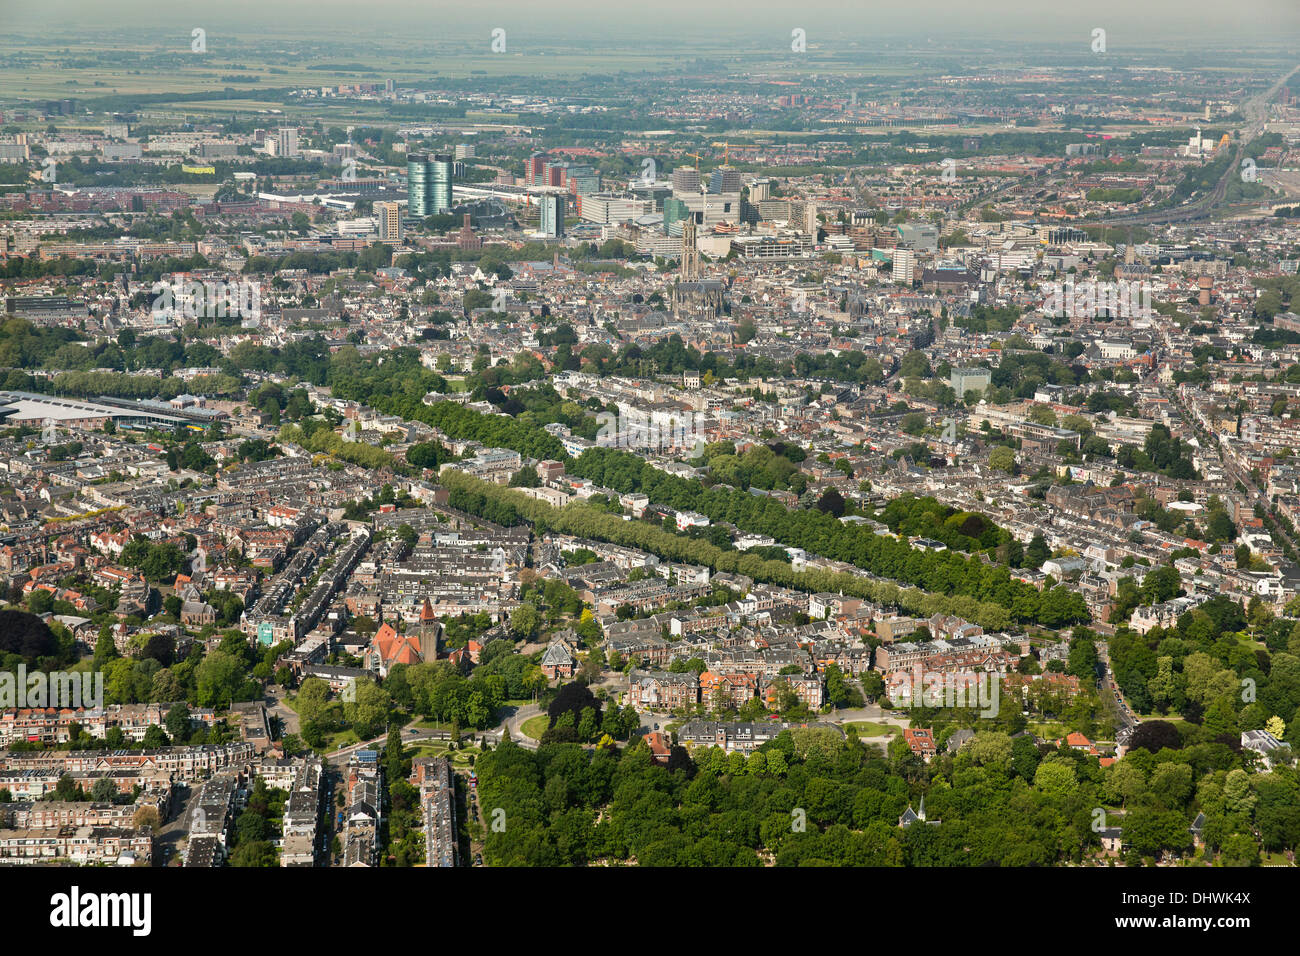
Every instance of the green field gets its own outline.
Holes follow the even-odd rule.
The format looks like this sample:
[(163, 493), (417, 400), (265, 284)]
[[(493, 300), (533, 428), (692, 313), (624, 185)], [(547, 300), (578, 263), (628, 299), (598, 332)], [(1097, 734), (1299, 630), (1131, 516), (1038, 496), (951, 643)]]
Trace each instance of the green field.
[(893, 736), (902, 729), (895, 725), (872, 721), (856, 721), (844, 724), (846, 730), (850, 727), (855, 729), (859, 737), (870, 737)]
[(541, 714), (528, 719), (521, 726), (522, 733), (535, 740), (540, 740), (541, 736), (549, 728), (549, 718), (546, 714)]

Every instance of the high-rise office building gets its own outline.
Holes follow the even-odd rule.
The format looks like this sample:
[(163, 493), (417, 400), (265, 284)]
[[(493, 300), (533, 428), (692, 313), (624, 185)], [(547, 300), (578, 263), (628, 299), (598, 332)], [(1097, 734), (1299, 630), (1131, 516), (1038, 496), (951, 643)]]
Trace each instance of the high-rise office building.
[(816, 239), (819, 228), (818, 209), (816, 203), (812, 202), (805, 202), (803, 209), (803, 215), (802, 230), (812, 236)]
[(546, 163), (544, 154), (534, 152), (525, 162), (525, 185), (540, 185), (543, 180)]
[(710, 177), (709, 186), (709, 192), (714, 194), (733, 193), (739, 193), (742, 187), (740, 171), (730, 167), (723, 167), (713, 171)]
[(559, 161), (555, 162), (548, 162), (544, 167), (543, 185), (551, 187), (563, 188), (565, 185), (567, 169), (570, 164), (565, 161)]
[(916, 259), (915, 253), (911, 250), (897, 247), (893, 252), (892, 265), (892, 281), (896, 284), (911, 286), (915, 279)]
[(389, 242), (400, 242), (402, 238), (401, 216), (399, 203), (392, 201), (373, 202), (373, 210), (376, 218), (378, 238), (382, 241)]
[(540, 202), (540, 232), (548, 238), (562, 238), (566, 232), (564, 223), (566, 206), (565, 197), (553, 194), (549, 194), (541, 197)]
[(435, 154), (431, 159), (428, 165), (429, 203), (431, 208), (430, 214), (445, 214), (450, 212), (452, 205), (453, 157), (449, 154)]
[(278, 156), (293, 158), (300, 156), (298, 140), (298, 131), (296, 127), (278, 128)]
[(671, 236), (681, 235), (683, 222), (691, 213), (686, 203), (680, 199), (674, 197), (670, 197), (664, 200), (663, 209), (663, 230), (666, 235)]
[(431, 215), (431, 206), (429, 188), (429, 165), (427, 153), (416, 152), (408, 154), (408, 208), (410, 216), (421, 218)]
[(476, 145), (471, 143), (460, 143), (455, 146), (454, 151), (454, 156), (456, 160), (472, 159), (476, 157)]
[(682, 201), (695, 216), (696, 222), (702, 233), (710, 233), (723, 223), (735, 224), (739, 222), (741, 210), (741, 196), (739, 192), (725, 193), (718, 194), (707, 192), (675, 192), (673, 197)]
[(675, 193), (695, 193), (699, 192), (701, 184), (700, 172), (691, 166), (681, 166), (673, 170), (672, 177), (672, 186)]

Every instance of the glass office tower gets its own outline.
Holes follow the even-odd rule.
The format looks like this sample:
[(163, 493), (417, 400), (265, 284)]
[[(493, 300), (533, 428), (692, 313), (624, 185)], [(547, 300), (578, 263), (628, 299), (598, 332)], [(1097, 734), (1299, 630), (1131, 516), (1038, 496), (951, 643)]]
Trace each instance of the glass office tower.
[(428, 153), (416, 153), (408, 154), (408, 213), (411, 217), (422, 218), (431, 215)]
[(445, 214), (450, 212), (452, 204), (453, 157), (449, 154), (435, 154), (429, 162), (427, 178), (429, 193), (430, 214)]

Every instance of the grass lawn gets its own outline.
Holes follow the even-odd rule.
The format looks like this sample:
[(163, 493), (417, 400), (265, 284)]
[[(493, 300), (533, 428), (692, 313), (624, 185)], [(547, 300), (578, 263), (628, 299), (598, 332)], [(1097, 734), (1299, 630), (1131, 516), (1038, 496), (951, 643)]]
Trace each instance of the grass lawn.
[[(423, 743), (409, 751), (411, 758), (415, 759), (447, 756), (450, 748), (444, 743)], [(470, 761), (471, 756), (476, 757), (482, 752), (476, 747), (453, 751), (450, 755), (453, 766), (458, 769), (467, 769), (471, 766)]]
[(857, 721), (844, 724), (845, 729), (853, 726), (859, 737), (868, 737), (891, 736), (899, 732), (900, 728), (895, 725), (872, 721)]
[(548, 729), (549, 723), (549, 717), (544, 714), (529, 718), (520, 726), (523, 733), (532, 739), (539, 740), (543, 733)]
[(1050, 721), (1031, 721), (1027, 722), (1026, 729), (1045, 739), (1061, 739), (1068, 735), (1071, 731), (1069, 727), (1061, 723)]
[[(420, 729), (429, 730), (437, 730), (450, 732), (452, 728), (451, 724), (437, 721), (431, 718), (422, 718), (415, 721), (413, 726)], [(462, 729), (462, 734), (470, 734), (474, 731)]]
[(323, 749), (325, 753), (332, 753), (342, 748), (350, 746), (361, 742), (361, 739), (352, 728), (334, 733), (328, 737)]
[(1171, 724), (1178, 728), (1181, 731), (1186, 730), (1187, 722), (1184, 718), (1151, 713), (1139, 715), (1139, 719), (1143, 721), (1159, 721)]

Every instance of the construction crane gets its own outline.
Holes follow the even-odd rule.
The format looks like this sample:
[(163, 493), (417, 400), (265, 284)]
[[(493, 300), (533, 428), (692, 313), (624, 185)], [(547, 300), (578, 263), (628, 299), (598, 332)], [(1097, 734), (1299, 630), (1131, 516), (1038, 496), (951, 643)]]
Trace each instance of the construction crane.
[(687, 152), (683, 155), (694, 157), (696, 161), (695, 166), (696, 171), (699, 172), (699, 163), (701, 158), (702, 158), (700, 154), (696, 153)]
[(714, 147), (724, 147), (724, 161), (723, 166), (729, 166), (729, 143), (723, 142), (715, 142), (711, 144)]

